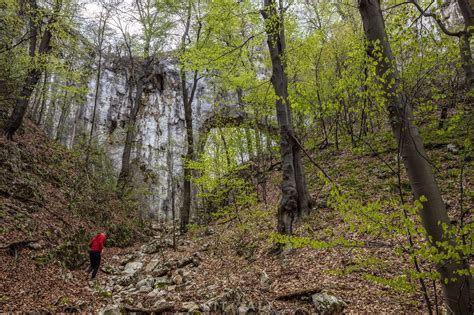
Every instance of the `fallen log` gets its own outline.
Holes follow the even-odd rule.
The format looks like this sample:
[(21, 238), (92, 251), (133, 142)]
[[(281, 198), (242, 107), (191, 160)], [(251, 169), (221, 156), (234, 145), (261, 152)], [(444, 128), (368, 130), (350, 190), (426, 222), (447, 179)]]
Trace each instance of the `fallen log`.
[(314, 294), (319, 293), (323, 290), (320, 288), (307, 288), (305, 289), (299, 290), (285, 293), (278, 295), (276, 299), (279, 300), (286, 300), (300, 299), (303, 297), (309, 297)]
[(18, 250), (27, 247), (29, 247), (30, 244), (39, 242), (37, 241), (39, 240), (27, 240), (23, 241), (20, 241), (11, 243), (0, 247), (0, 249), (7, 249), (8, 254), (12, 256), (16, 259), (18, 258)]

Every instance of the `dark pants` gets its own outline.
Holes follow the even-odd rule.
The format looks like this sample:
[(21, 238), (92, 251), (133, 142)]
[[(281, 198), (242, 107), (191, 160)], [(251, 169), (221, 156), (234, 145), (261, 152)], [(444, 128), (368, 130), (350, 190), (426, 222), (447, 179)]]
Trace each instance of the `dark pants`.
[(90, 262), (89, 273), (92, 272), (91, 279), (95, 279), (96, 276), (100, 266), (101, 257), (101, 253), (96, 251), (89, 251), (90, 257)]

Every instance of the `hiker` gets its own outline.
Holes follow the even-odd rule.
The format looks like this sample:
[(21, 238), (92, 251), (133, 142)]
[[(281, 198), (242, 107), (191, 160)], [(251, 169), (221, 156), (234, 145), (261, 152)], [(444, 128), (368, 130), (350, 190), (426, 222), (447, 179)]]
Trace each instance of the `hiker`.
[(87, 268), (87, 273), (88, 275), (92, 272), (91, 278), (89, 279), (93, 280), (95, 279), (100, 266), (101, 256), (102, 253), (105, 245), (106, 237), (107, 237), (105, 233), (98, 233), (90, 242), (89, 246), (90, 248), (89, 252), (90, 256), (90, 265), (88, 269)]

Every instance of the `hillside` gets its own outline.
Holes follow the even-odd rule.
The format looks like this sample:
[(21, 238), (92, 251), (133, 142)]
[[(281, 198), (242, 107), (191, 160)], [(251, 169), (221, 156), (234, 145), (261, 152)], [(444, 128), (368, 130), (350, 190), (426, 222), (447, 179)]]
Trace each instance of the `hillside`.
[[(115, 235), (111, 241), (112, 246), (126, 246), (144, 236), (138, 213), (117, 198), (115, 193), (106, 186), (102, 179), (95, 176), (84, 178), (82, 158), (79, 153), (67, 149), (53, 141), (47, 139), (44, 133), (28, 121), (24, 133), (18, 136), (15, 142), (0, 138), (0, 230), (1, 264), (0, 270), (1, 288), (0, 308), (4, 311), (33, 310), (57, 311), (80, 299), (94, 308), (96, 297), (87, 290), (87, 281), (79, 269), (85, 269), (87, 258), (87, 245), (91, 237), (99, 231), (106, 230)], [(65, 295), (71, 299), (66, 302), (59, 299)], [(68, 271), (71, 267), (76, 271)]]
[[(86, 312), (104, 310), (180, 311), (196, 310), (205, 311), (244, 310), (310, 313), (315, 311), (311, 296), (325, 291), (347, 303), (347, 312), (423, 312), (423, 296), (416, 290), (417, 282), (405, 272), (411, 268), (410, 260), (406, 254), (399, 255), (398, 244), (405, 239), (380, 238), (353, 230), (342, 214), (324, 204), (330, 189), (317, 176), (309, 176), (312, 195), (319, 206), (300, 223), (292, 245), (279, 254), (273, 253), (276, 208), (279, 200), (279, 171), (274, 170), (267, 174), (267, 203), (261, 202), (249, 209), (226, 215), (205, 225), (194, 225), (185, 236), (177, 235), (174, 249), (171, 225), (154, 223), (148, 237), (138, 240), (121, 239), (122, 234), (116, 227), (120, 225), (130, 226), (131, 236), (139, 235), (128, 222), (134, 215), (118, 211), (123, 205), (112, 192), (92, 186), (83, 186), (76, 206), (69, 209), (67, 205), (78, 174), (79, 161), (74, 153), (46, 139), (41, 131), (30, 124), (16, 142), (1, 141), (2, 161), (2, 226), (1, 241), (3, 246), (17, 242), (32, 241), (23, 247), (18, 247), (16, 259), (7, 248), (1, 251), (1, 311), (77, 311)], [(320, 152), (321, 165), (339, 183), (361, 185), (353, 181), (355, 174), (367, 174), (370, 179), (361, 186), (351, 186), (368, 200), (378, 200), (393, 180), (388, 171), (375, 168), (380, 158), (388, 159), (392, 153), (375, 154), (336, 150), (331, 146)], [(83, 271), (87, 257), (85, 246), (95, 231), (110, 229), (112, 235), (103, 258), (103, 266), (97, 283), (88, 283)], [(447, 150), (446, 145), (434, 143), (429, 155), (441, 165), (440, 176), (449, 176), (458, 161), (457, 154)], [(443, 187), (448, 204), (454, 205), (458, 187), (452, 185)], [(333, 243), (342, 236), (351, 241), (364, 242), (364, 246)], [(309, 174), (316, 174), (315, 166), (309, 160), (306, 164)], [(466, 207), (472, 207), (472, 198), (466, 201)]]
[(473, 52), (474, 2), (466, 0), (355, 1), (291, 0), (89, 0), (1, 0), (0, 29), (0, 312), (131, 314), (282, 314), (409, 313), (474, 315), (474, 57)]

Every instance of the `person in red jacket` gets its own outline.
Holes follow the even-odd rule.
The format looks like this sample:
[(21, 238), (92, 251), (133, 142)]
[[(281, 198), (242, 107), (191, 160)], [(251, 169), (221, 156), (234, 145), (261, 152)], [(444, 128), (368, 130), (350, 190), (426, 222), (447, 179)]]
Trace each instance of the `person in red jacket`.
[(90, 250), (89, 249), (90, 259), (90, 266), (87, 270), (88, 275), (92, 272), (91, 278), (89, 279), (93, 280), (95, 279), (100, 266), (101, 258), (102, 253), (105, 245), (106, 238), (107, 238), (105, 233), (98, 233), (97, 235), (93, 237), (89, 244)]

